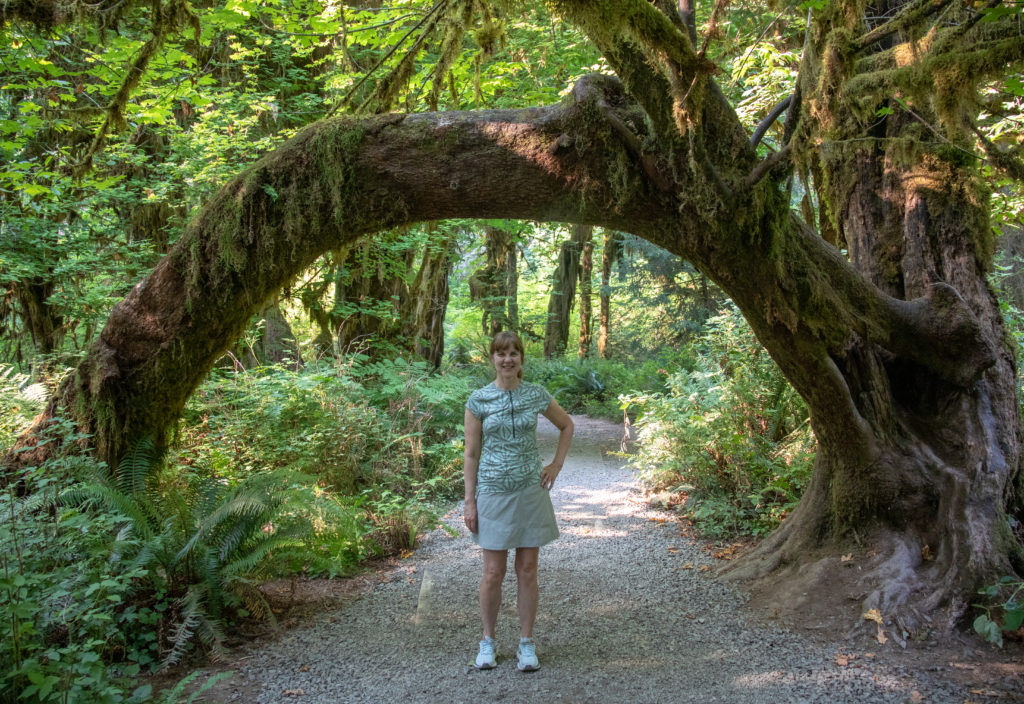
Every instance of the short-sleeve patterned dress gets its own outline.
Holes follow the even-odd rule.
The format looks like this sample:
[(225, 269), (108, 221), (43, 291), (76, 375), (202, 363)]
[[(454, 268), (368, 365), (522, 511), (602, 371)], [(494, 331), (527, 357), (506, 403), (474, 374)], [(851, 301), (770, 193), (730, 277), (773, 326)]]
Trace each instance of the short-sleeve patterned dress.
[(536, 441), (537, 416), (548, 408), (553, 397), (541, 386), (522, 381), (514, 390), (501, 389), (494, 383), (472, 392), (465, 407), (482, 423), (483, 436), (477, 486), (478, 533), (474, 536), (477, 543), (484, 549), (503, 550), (521, 547), (540, 547), (557, 538), (559, 534), (549, 493), (540, 483), (542, 465)]

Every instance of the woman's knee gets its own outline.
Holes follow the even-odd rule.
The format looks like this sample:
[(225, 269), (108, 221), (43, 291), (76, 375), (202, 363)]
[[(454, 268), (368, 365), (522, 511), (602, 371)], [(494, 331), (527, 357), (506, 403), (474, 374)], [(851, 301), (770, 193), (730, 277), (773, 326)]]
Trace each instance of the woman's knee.
[(490, 583), (501, 583), (505, 576), (507, 568), (507, 559), (501, 559), (497, 556), (487, 556), (484, 561), (483, 568), (483, 581)]
[(506, 569), (504, 565), (498, 566), (497, 565), (493, 566), (488, 565), (484, 567), (483, 576), (483, 581), (490, 583), (501, 583), (505, 577)]
[(536, 553), (530, 554), (517, 555), (515, 563), (516, 576), (520, 580), (536, 580), (538, 566)]

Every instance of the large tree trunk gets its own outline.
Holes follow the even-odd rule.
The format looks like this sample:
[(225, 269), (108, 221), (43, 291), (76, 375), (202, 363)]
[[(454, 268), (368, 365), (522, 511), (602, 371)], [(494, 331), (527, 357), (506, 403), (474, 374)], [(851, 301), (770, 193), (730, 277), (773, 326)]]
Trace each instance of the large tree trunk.
[[(806, 346), (801, 328), (818, 326), (826, 316), (863, 316), (856, 300), (814, 302), (798, 277), (789, 278), (794, 296), (807, 299), (794, 319), (772, 302), (769, 316), (752, 316), (760, 336), (809, 405), (819, 448), (813, 479), (797, 511), (736, 570), (737, 575), (762, 576), (791, 614), (818, 612), (813, 600), (827, 585), (863, 610), (879, 608), (896, 639), (953, 624), (967, 613), (971, 595), (985, 583), (1024, 569), (1020, 534), (1014, 535), (1002, 506), (1021, 516), (1020, 489), (1021, 425), (1015, 387), (1015, 360), (986, 277), (992, 256), (987, 194), (974, 167), (953, 156), (904, 149), (908, 142), (925, 142), (931, 136), (919, 117), (939, 121), (924, 102), (915, 117), (901, 110), (879, 121), (872, 110), (862, 117), (852, 112), (807, 126), (848, 147), (822, 150), (816, 162), (829, 177), (821, 193), (835, 241), (846, 243), (853, 266), (885, 297), (898, 319), (881, 338), (857, 324), (830, 344)], [(800, 86), (821, 112), (842, 110), (843, 105), (806, 70)], [(833, 551), (848, 544), (854, 560), (842, 564)], [(820, 36), (819, 55), (832, 51)]]
[(606, 359), (610, 357), (608, 341), (610, 317), (611, 271), (621, 252), (622, 237), (619, 232), (605, 231), (602, 259), (598, 343), (598, 356)]
[(590, 355), (592, 336), (592, 287), (591, 282), (593, 271), (593, 246), (592, 229), (588, 229), (582, 244), (579, 275), (580, 305), (580, 330), (578, 352), (579, 358), (585, 358)]
[(584, 241), (592, 237), (592, 227), (580, 225), (573, 225), (570, 238), (562, 244), (555, 269), (552, 275), (552, 288), (549, 298), (543, 352), (545, 358), (557, 357), (563, 354), (567, 348), (571, 314), (575, 302), (576, 284), (579, 277), (580, 258)]
[[(680, 21), (645, 0), (551, 0), (558, 13), (590, 35), (628, 90), (628, 98), (609, 77), (587, 77), (574, 88), (571, 100), (550, 108), (328, 120), (312, 126), (233, 180), (202, 210), (164, 260), (114, 310), (102, 333), (48, 411), (72, 416), (112, 467), (132, 443), (148, 435), (162, 443), (188, 396), (255, 310), (323, 251), (401, 224), (458, 217), (515, 218), (568, 222), (633, 232), (694, 263), (733, 298), (789, 380), (809, 405), (820, 450), (811, 484), (797, 511), (734, 572), (773, 584), (782, 608), (820, 604), (859, 620), (859, 609), (873, 606), (908, 631), (955, 623), (979, 586), (1004, 574), (1024, 573), (1024, 553), (1010, 517), (1024, 518), (1020, 418), (1016, 407), (1015, 361), (984, 275), (991, 256), (984, 189), (961, 151), (938, 144), (898, 113), (880, 120), (878, 102), (897, 88), (915, 93), (915, 115), (927, 121), (930, 96), (1006, 63), (1024, 61), (1024, 47), (1011, 20), (974, 24), (973, 9), (918, 2), (912, 20), (934, 18), (934, 41), (863, 56), (906, 25), (903, 16), (865, 34), (861, 5), (837, 0), (816, 11), (800, 80), (804, 99), (789, 115), (793, 145), (762, 162)], [(790, 212), (787, 155), (824, 164), (826, 204), (851, 259)], [(928, 84), (934, 70), (968, 67), (938, 87)], [(941, 93), (942, 119), (949, 125), (951, 97)], [(38, 453), (24, 452), (17, 461), (33, 462)]]

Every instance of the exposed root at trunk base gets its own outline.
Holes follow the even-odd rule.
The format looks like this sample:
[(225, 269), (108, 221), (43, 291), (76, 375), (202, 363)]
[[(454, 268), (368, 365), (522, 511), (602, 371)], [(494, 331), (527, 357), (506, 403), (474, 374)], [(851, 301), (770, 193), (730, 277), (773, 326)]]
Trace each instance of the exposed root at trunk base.
[(882, 644), (892, 641), (904, 646), (908, 640), (924, 640), (935, 634), (946, 634), (963, 622), (970, 606), (962, 597), (963, 586), (956, 577), (957, 567), (936, 560), (908, 535), (880, 529), (860, 545), (833, 543), (795, 550), (793, 544), (799, 540), (784, 528), (750, 553), (723, 569), (722, 576), (737, 582), (751, 594), (751, 606), (768, 618), (777, 619), (789, 626), (851, 636), (861, 634), (875, 638)]

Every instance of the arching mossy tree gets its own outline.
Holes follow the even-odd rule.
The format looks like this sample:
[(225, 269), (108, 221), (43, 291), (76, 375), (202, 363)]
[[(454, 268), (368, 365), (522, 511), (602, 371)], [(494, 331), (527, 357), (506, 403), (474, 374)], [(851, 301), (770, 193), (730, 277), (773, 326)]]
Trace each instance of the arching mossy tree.
[[(1021, 548), (1021, 427), (1015, 391), (1015, 361), (986, 277), (992, 252), (987, 193), (973, 154), (978, 91), (986, 79), (1020, 66), (1024, 53), (1016, 16), (986, 15), (972, 3), (938, 0), (901, 3), (836, 0), (813, 10), (797, 91), (787, 115), (784, 147), (762, 160), (713, 78), (714, 72), (672, 3), (663, 0), (551, 0), (552, 9), (590, 36), (618, 77), (584, 77), (560, 104), (516, 110), (332, 118), (313, 125), (230, 182), (199, 214), (164, 260), (114, 309), (101, 336), (55, 402), (94, 437), (97, 451), (113, 465), (132, 442), (149, 434), (163, 440), (189, 395), (253, 312), (322, 251), (404, 223), (457, 217), (518, 218), (588, 224), (634, 233), (688, 259), (732, 297), (809, 408), (820, 449), (811, 485), (797, 510), (736, 571), (775, 583), (780, 593), (876, 607), (909, 629), (956, 622), (979, 585), (1003, 574), (1024, 573)], [(820, 175), (819, 198), (849, 255), (824, 239), (790, 209), (793, 170)], [(990, 163), (1020, 170), (1013, 157), (988, 145)], [(840, 569), (838, 555), (850, 552), (858, 569)], [(814, 591), (816, 581), (830, 585), (826, 594)]]

